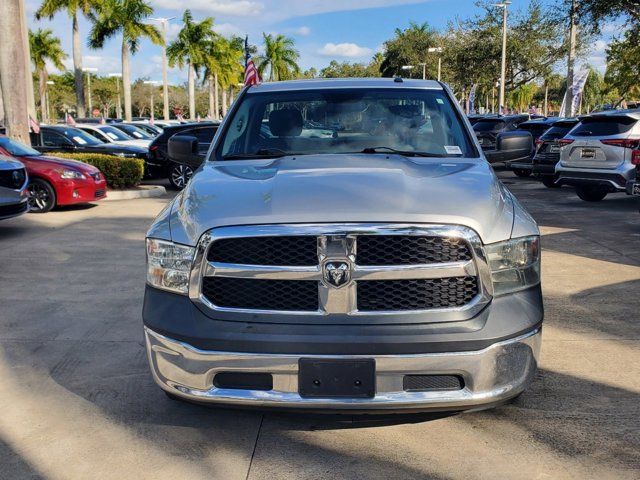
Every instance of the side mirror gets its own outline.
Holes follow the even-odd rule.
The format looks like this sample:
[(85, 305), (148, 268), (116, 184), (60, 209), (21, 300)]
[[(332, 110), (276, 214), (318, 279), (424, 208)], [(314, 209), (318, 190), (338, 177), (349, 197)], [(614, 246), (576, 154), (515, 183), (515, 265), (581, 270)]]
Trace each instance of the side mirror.
[(192, 136), (175, 135), (168, 140), (168, 155), (169, 159), (175, 162), (180, 163), (196, 168), (202, 164), (203, 158), (198, 151), (198, 142), (197, 138)]
[(534, 151), (534, 145), (533, 138), (530, 132), (522, 131), (512, 131), (498, 134), (496, 140), (496, 150), (499, 154), (500, 159), (494, 161), (507, 162), (520, 161), (529, 159)]

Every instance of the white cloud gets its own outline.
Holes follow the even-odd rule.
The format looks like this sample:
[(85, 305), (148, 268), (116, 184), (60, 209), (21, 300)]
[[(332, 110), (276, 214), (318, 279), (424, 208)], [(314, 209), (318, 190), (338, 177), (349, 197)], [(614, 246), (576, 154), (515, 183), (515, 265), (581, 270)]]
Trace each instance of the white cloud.
[(302, 26), (294, 30), (294, 33), (301, 36), (308, 36), (311, 32), (311, 31), (310, 27), (306, 26)]
[(356, 10), (372, 8), (388, 7), (392, 2), (394, 6), (421, 3), (426, 0), (374, 0), (312, 0), (308, 1), (292, 0), (149, 0), (154, 7), (180, 12), (187, 8), (197, 12), (213, 15), (225, 15), (243, 17), (260, 15), (263, 22), (270, 23), (296, 17), (325, 13)]
[[(82, 64), (83, 68), (95, 68), (99, 70), (95, 73), (99, 75), (103, 75), (114, 72), (121, 72), (121, 63), (120, 58), (110, 56), (90, 55), (83, 55), (82, 60)], [(73, 60), (70, 56), (62, 62), (67, 70), (73, 70)]]
[(371, 54), (372, 52), (371, 48), (362, 47), (354, 43), (341, 43), (337, 44), (331, 43), (326, 43), (317, 53), (323, 56), (338, 57), (347, 57), (351, 58), (358, 57), (363, 57)]
[(167, 25), (166, 30), (166, 34), (167, 42), (169, 42), (175, 39), (178, 35), (182, 27), (182, 23), (175, 23), (169, 22)]
[(264, 4), (249, 0), (230, 1), (226, 0), (221, 1), (215, 0), (191, 0), (188, 2), (182, 2), (174, 0), (151, 0), (151, 4), (155, 7), (173, 10), (181, 10), (185, 8), (208, 14), (217, 14), (235, 16), (252, 16), (260, 14), (264, 8)]
[(608, 45), (607, 41), (601, 40), (597, 40), (593, 45), (590, 53), (586, 59), (586, 63), (592, 66), (599, 71), (604, 74), (606, 67), (606, 49)]
[(625, 29), (623, 24), (614, 22), (608, 22), (601, 26), (600, 29), (601, 33), (605, 35), (614, 35), (622, 33)]
[(242, 36), (245, 32), (239, 27), (230, 23), (221, 23), (219, 24), (214, 24), (214, 29), (217, 33), (226, 37), (235, 36), (233, 35), (238, 35)]

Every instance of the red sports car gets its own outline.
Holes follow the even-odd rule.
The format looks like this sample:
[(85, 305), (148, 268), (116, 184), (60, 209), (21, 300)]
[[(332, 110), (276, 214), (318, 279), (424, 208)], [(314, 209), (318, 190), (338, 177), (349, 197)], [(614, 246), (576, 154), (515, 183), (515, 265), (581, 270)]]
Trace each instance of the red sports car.
[(41, 155), (37, 150), (4, 136), (0, 136), (0, 154), (8, 155), (16, 158), (25, 165), (29, 175), (30, 211), (36, 213), (42, 213), (47, 212), (56, 206), (93, 202), (106, 197), (106, 181), (104, 175), (96, 168), (85, 163), (73, 160)]

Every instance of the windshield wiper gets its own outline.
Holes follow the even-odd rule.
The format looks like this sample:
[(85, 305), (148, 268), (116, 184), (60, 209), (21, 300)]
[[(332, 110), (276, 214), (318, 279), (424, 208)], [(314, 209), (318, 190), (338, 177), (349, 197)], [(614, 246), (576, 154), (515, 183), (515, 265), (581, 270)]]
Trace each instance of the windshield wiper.
[(224, 160), (243, 159), (259, 159), (278, 158), (289, 155), (293, 155), (292, 153), (276, 148), (270, 148), (266, 149), (260, 149), (253, 153), (239, 153), (229, 154), (222, 157)]
[(410, 157), (442, 157), (443, 155), (433, 153), (417, 151), (411, 151), (399, 150), (391, 147), (383, 146), (378, 147), (369, 147), (365, 148), (358, 153), (372, 154), (379, 153), (383, 153), (380, 151), (385, 151), (395, 153), (403, 156)]

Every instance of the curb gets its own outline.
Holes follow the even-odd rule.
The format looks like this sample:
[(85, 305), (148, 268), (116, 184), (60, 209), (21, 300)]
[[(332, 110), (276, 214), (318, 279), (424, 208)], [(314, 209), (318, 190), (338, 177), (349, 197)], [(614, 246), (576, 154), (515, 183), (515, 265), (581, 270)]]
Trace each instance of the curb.
[(102, 200), (105, 201), (111, 201), (126, 200), (142, 198), (147, 198), (160, 197), (166, 194), (166, 189), (162, 186), (155, 186), (143, 185), (136, 189), (122, 190), (115, 190), (109, 189), (107, 192), (107, 197)]

